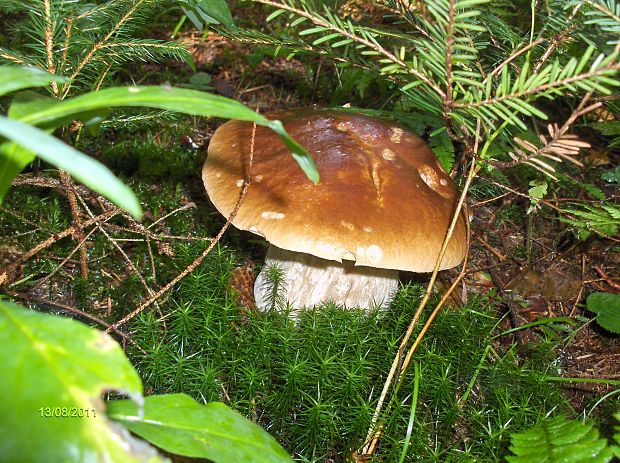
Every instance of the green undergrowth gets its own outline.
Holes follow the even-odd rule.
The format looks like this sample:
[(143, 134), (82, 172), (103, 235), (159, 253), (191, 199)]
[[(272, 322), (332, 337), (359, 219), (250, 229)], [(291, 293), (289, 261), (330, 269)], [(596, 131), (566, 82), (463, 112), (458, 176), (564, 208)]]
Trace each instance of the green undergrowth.
[[(328, 457), (339, 461), (357, 449), (365, 436), (385, 377), (423, 289), (415, 284), (403, 287), (389, 310), (367, 313), (329, 305), (303, 313), (295, 324), (283, 314), (251, 312), (244, 322), (236, 304), (224, 289), (226, 266), (203, 265), (180, 285), (173, 302), (160, 313), (150, 312), (137, 318), (131, 327), (135, 340), (148, 352), (147, 357), (133, 350), (133, 359), (146, 384), (158, 393), (183, 391), (205, 402), (223, 400), (259, 422), (301, 461), (325, 461)], [(438, 317), (418, 353), (420, 391), (415, 422), (408, 453), (420, 461), (498, 461), (506, 452), (510, 433), (533, 425), (551, 411), (572, 414), (572, 410), (556, 385), (546, 382), (544, 378), (554, 364), (550, 345), (532, 346), (528, 361), (519, 359), (514, 348), (502, 353), (494, 352), (491, 341), (497, 321), (490, 301), (479, 299), (458, 310), (446, 310)], [(412, 398), (413, 376), (411, 372), (406, 377), (383, 435), (379, 456), (387, 461), (398, 461), (403, 446)]]
[[(149, 393), (184, 392), (203, 402), (224, 401), (262, 425), (300, 461), (341, 461), (358, 449), (365, 437), (387, 373), (424, 288), (413, 283), (402, 288), (388, 310), (367, 313), (329, 305), (303, 313), (295, 324), (284, 313), (243, 313), (229, 287), (231, 272), (249, 256), (262, 257), (261, 245), (232, 228), (211, 254), (164, 298), (125, 327), (147, 355), (127, 343), (127, 349)], [(500, 332), (495, 300), (479, 297), (460, 309), (445, 309), (439, 315), (416, 353), (419, 389), (413, 431), (408, 439), (406, 431), (413, 400), (414, 368), (406, 375), (388, 418), (377, 455), (382, 461), (398, 462), (406, 439), (409, 443), (406, 461), (442, 462), (459, 461), (497, 462), (507, 454), (511, 434), (528, 428), (549, 415), (576, 416), (558, 384), (544, 380), (546, 376), (557, 376), (560, 368), (552, 339), (520, 349), (493, 338)], [(214, 236), (224, 221), (208, 202), (201, 185), (199, 168), (204, 152), (176, 146), (171, 131), (178, 133), (179, 125), (167, 131), (149, 129), (115, 134), (125, 142), (111, 143), (115, 132), (104, 132), (90, 148), (124, 175), (150, 214), (143, 220), (146, 226), (191, 201), (197, 206), (179, 211), (153, 227), (155, 233), (200, 237)], [(148, 295), (142, 282), (129, 269), (123, 257), (100, 232), (89, 238), (89, 279), (79, 278), (79, 265), (56, 272), (56, 276), (37, 287), (39, 280), (54, 270), (76, 244), (63, 239), (22, 268), (23, 280), (10, 289), (76, 306), (112, 323), (133, 310)], [(0, 226), (4, 240), (2, 245), (20, 253), (70, 225), (71, 217), (65, 196), (40, 187), (15, 187), (6, 199), (5, 210), (17, 212), (30, 223), (0, 210)], [(139, 236), (123, 230), (110, 230), (147, 284), (156, 289), (173, 278), (207, 247), (207, 241), (171, 240), (168, 254)], [(111, 299), (112, 312), (92, 308)], [(179, 175), (171, 180), (160, 172), (174, 168)], [(125, 220), (114, 218), (112, 224), (128, 226)]]

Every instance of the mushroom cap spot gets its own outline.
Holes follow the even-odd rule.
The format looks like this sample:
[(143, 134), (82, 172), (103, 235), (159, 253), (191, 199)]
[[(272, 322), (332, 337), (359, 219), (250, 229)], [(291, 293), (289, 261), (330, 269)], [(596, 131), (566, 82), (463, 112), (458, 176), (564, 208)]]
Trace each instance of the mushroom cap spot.
[(382, 152), (382, 157), (386, 160), (393, 161), (396, 157), (395, 153), (389, 148), (384, 148)]
[(235, 183), (238, 188), (241, 188), (242, 187), (244, 183), (244, 179), (238, 179)]
[(264, 219), (271, 220), (269, 219), (279, 220), (283, 219), (286, 215), (283, 213), (271, 211), (263, 211), (260, 216)]
[(343, 227), (351, 231), (353, 231), (355, 228), (355, 226), (349, 222), (347, 222), (343, 220), (341, 220), (340, 223)]
[(403, 136), (404, 131), (402, 128), (398, 127), (392, 127), (390, 131), (390, 141), (397, 144), (401, 142), (402, 134)]
[[(280, 120), (289, 134), (310, 152), (322, 177), (316, 186), (303, 173), (280, 138), (268, 128), (260, 126), (256, 128), (251, 184), (245, 198), (232, 223), (235, 227), (259, 234), (279, 248), (340, 262), (349, 253), (355, 254), (355, 265), (421, 272), (432, 271), (451, 219), (458, 197), (455, 184), (439, 165), (436, 158), (426, 143), (415, 134), (391, 121), (344, 111), (308, 108), (267, 114), (267, 118)], [(227, 218), (233, 211), (239, 197), (239, 189), (234, 186), (238, 179), (247, 178), (253, 127), (251, 122), (229, 121), (217, 129), (209, 144), (208, 154), (203, 170), (203, 179), (211, 202)], [(450, 268), (461, 262), (465, 254), (466, 240), (465, 215), (459, 220), (439, 268)], [(386, 161), (382, 155), (386, 148), (394, 153), (394, 161)], [(400, 143), (395, 143), (390, 137), (395, 140), (400, 133)]]
[(357, 258), (355, 254), (356, 253), (354, 253), (350, 251), (346, 251), (340, 256), (342, 261), (343, 260), (351, 261), (355, 262)]
[(255, 181), (255, 182), (259, 183), (262, 182), (263, 178), (264, 178), (263, 175), (259, 175), (261, 174), (257, 175), (256, 175), (254, 179)]
[(419, 168), (419, 174), (422, 179), (427, 186), (434, 190), (437, 188), (438, 180), (438, 175), (436, 171), (432, 167), (427, 165), (424, 165)]
[(383, 250), (378, 246), (374, 244), (372, 244), (367, 248), (366, 253), (366, 257), (372, 262), (376, 264), (377, 264), (382, 260), (383, 254)]

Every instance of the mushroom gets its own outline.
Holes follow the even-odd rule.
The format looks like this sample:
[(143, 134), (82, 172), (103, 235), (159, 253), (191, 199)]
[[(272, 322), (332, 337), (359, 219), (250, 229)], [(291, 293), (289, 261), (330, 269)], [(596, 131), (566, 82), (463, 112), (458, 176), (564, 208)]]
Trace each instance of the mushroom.
[[(390, 121), (346, 111), (308, 108), (267, 114), (269, 118), (280, 119), (288, 132), (312, 154), (322, 179), (315, 185), (307, 178), (276, 134), (263, 126), (256, 129), (251, 181), (245, 198), (232, 223), (238, 228), (262, 236), (270, 243), (265, 264), (255, 283), (255, 296), (257, 307), (264, 310), (272, 306), (267, 270), (272, 264), (281, 268), (283, 295), (294, 310), (330, 301), (349, 307), (387, 307), (399, 285), (399, 271), (428, 272), (433, 270), (457, 203), (456, 186), (425, 142), (405, 128)], [(211, 140), (203, 170), (203, 180), (210, 199), (221, 213), (228, 217), (236, 204), (246, 176), (253, 126), (247, 122), (229, 121), (217, 129)], [(465, 222), (461, 215), (439, 269), (450, 268), (459, 264), (465, 255)]]

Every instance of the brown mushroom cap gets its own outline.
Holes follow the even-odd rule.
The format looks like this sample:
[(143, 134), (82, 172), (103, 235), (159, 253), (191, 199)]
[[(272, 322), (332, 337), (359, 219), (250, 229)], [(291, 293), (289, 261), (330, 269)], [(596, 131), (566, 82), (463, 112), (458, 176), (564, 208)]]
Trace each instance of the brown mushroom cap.
[[(330, 260), (354, 260), (356, 265), (421, 272), (432, 271), (457, 202), (457, 191), (455, 185), (425, 142), (405, 128), (390, 121), (343, 111), (311, 108), (267, 114), (268, 118), (281, 120), (289, 134), (308, 150), (314, 159), (321, 177), (319, 184), (315, 185), (304, 174), (277, 135), (266, 127), (257, 127), (256, 133), (251, 184), (233, 223), (237, 228), (250, 231), (266, 238), (271, 244), (287, 250), (306, 253)], [(247, 122), (229, 121), (218, 128), (210, 142), (207, 159), (203, 168), (203, 180), (211, 201), (224, 216), (228, 217), (236, 204), (246, 175), (253, 125)], [(461, 215), (441, 264), (442, 269), (458, 265), (464, 257), (466, 227)]]

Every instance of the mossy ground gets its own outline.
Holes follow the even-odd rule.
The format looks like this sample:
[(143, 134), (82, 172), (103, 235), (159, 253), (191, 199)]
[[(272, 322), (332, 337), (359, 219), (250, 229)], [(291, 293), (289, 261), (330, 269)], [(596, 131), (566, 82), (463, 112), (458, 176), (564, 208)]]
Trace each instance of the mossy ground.
[[(303, 313), (295, 324), (284, 314), (250, 312), (245, 318), (229, 285), (231, 271), (248, 257), (261, 258), (261, 243), (232, 228), (213, 252), (164, 299), (131, 321), (126, 329), (146, 354), (127, 344), (128, 352), (143, 378), (148, 393), (185, 392), (203, 401), (223, 400), (262, 425), (301, 461), (342, 461), (363, 443), (382, 386), (399, 344), (419, 300), (423, 287), (415, 283), (405, 284), (388, 310), (367, 313), (328, 305)], [(409, 370), (390, 413), (377, 456), (384, 461), (398, 461), (406, 439), (409, 443), (406, 461), (499, 461), (506, 454), (510, 433), (524, 429), (550, 414), (576, 415), (559, 384), (546, 380), (561, 368), (556, 349), (562, 345), (562, 336), (539, 333), (533, 342), (519, 348), (508, 335), (498, 338), (500, 313), (494, 296), (476, 296), (464, 307), (443, 309), (415, 355), (419, 388), (413, 432), (408, 438), (406, 430), (413, 399), (414, 368)], [(202, 193), (199, 174), (204, 152), (175, 144), (179, 131), (189, 130), (191, 121), (181, 120), (171, 127), (104, 133), (84, 146), (124, 174), (149, 211), (145, 226), (193, 201), (196, 205), (173, 214), (153, 228), (156, 233), (197, 238), (214, 236), (223, 221)], [(74, 271), (60, 270), (56, 277), (36, 286), (76, 244), (65, 239), (22, 269), (24, 279), (11, 289), (19, 293), (32, 293), (79, 307), (113, 323), (131, 310), (148, 294), (144, 285), (104, 234), (96, 232), (89, 241), (90, 278), (80, 279), (76, 261)], [(71, 217), (65, 197), (50, 190), (32, 187), (13, 188), (0, 215), (0, 226), (7, 241), (22, 251), (69, 226)], [(155, 244), (127, 231), (109, 229), (148, 286), (157, 287), (170, 280), (207, 247), (207, 241), (171, 239), (167, 253), (160, 253)], [(106, 313), (105, 300), (111, 301), (111, 311)], [(5, 211), (19, 211), (20, 218)], [(115, 137), (126, 142), (110, 143)], [(117, 218), (111, 224), (125, 224)]]
[[(388, 310), (369, 313), (327, 305), (304, 313), (295, 324), (284, 313), (249, 313), (245, 316), (229, 286), (232, 270), (249, 258), (260, 262), (264, 255), (263, 240), (231, 228), (211, 254), (167, 295), (124, 327), (146, 355), (130, 344), (125, 345), (149, 393), (184, 392), (202, 401), (222, 400), (261, 424), (300, 461), (342, 461), (362, 445), (385, 378), (423, 290), (422, 284), (406, 283)], [(471, 295), (468, 304), (443, 309), (414, 356), (417, 366), (406, 375), (387, 420), (376, 460), (397, 462), (407, 441), (408, 451), (404, 461), (445, 462), (498, 462), (507, 454), (510, 434), (529, 427), (549, 415), (580, 416), (598, 401), (602, 394), (586, 394), (577, 409), (561, 384), (548, 378), (563, 375), (562, 347), (583, 324), (544, 323), (519, 344), (510, 334), (502, 335), (507, 309), (498, 295)], [(217, 123), (159, 114), (145, 122), (138, 112), (125, 112), (96, 137), (84, 135), (76, 147), (106, 163), (136, 191), (147, 213), (143, 223), (159, 236), (184, 236), (188, 239), (146, 240), (144, 236), (124, 229), (106, 227), (135, 267), (132, 271), (121, 252), (99, 231), (88, 238), (89, 276), (81, 279), (77, 253), (59, 268), (76, 243), (66, 238), (27, 262), (10, 291), (27, 301), (28, 295), (69, 304), (114, 324), (147, 297), (147, 286), (156, 289), (172, 279), (208, 246), (202, 238), (213, 237), (225, 221), (207, 200), (199, 175), (205, 152), (203, 144)], [(261, 110), (289, 105), (353, 103), (364, 107), (382, 107), (388, 92), (368, 87), (355, 75), (334, 86), (327, 68), (321, 75), (325, 85), (315, 85), (313, 69), (296, 61), (266, 59), (267, 65), (253, 63), (264, 57), (260, 50), (253, 53), (234, 44), (210, 47), (202, 64), (197, 53), (205, 43), (192, 41), (198, 69), (236, 88), (236, 98), (251, 104), (261, 102)], [(13, 188), (0, 211), (0, 263), (11, 260), (72, 224), (67, 198), (53, 189), (21, 186)], [(486, 214), (494, 218), (478, 226), (505, 224), (522, 236), (528, 203), (516, 200), (475, 210), (474, 226)], [(145, 64), (130, 67), (119, 76), (128, 82), (188, 84), (191, 71)], [(474, 184), (471, 197), (481, 202), (504, 193), (490, 182)], [(516, 239), (509, 251), (514, 262), (527, 258), (526, 240)], [(612, 399), (597, 406), (602, 423), (616, 410)], [(414, 401), (416, 410), (412, 433), (408, 436), (407, 427)], [(127, 228), (127, 220), (116, 217), (108, 224)], [(541, 245), (530, 249), (533, 259), (545, 254)], [(520, 270), (510, 262), (507, 280)], [(253, 91), (265, 85), (268, 98)], [(37, 302), (38, 309), (59, 310)], [(537, 223), (548, 222), (539, 210)], [(487, 252), (479, 245), (471, 255)], [(415, 381), (420, 385), (417, 397), (413, 393)], [(526, 191), (528, 179), (519, 182)], [(438, 302), (435, 296), (427, 312)]]

